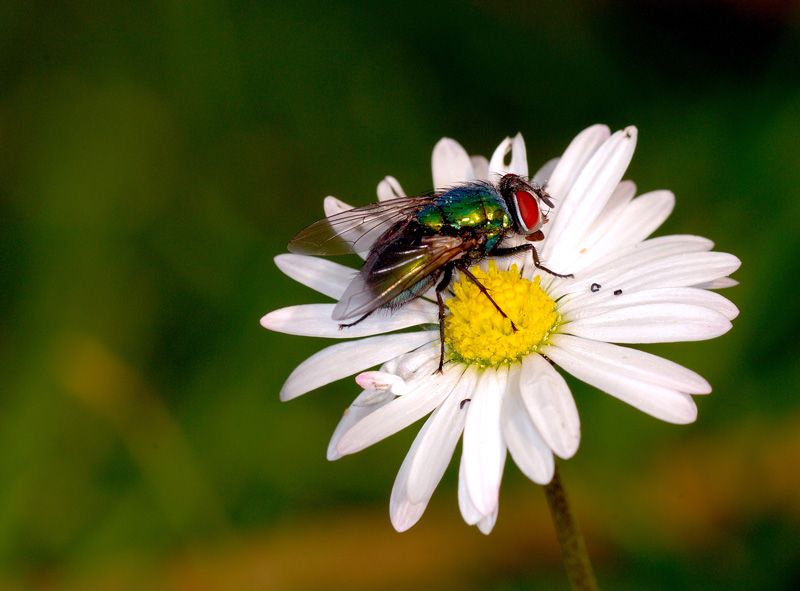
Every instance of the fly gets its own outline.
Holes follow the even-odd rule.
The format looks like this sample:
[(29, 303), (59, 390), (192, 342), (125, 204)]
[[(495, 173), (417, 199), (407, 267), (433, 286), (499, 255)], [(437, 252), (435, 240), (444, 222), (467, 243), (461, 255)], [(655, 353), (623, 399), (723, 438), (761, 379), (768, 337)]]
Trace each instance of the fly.
[[(445, 307), (441, 293), (450, 285), (454, 269), (458, 270), (476, 285), (502, 315), (507, 316), (468, 268), (489, 257), (504, 257), (530, 251), (535, 267), (557, 277), (573, 277), (554, 272), (541, 264), (534, 243), (545, 239), (541, 229), (548, 220), (541, 203), (553, 208), (553, 202), (545, 190), (517, 175), (507, 174), (496, 182), (474, 181), (428, 195), (394, 199), (345, 211), (313, 223), (297, 234), (288, 245), (289, 252), (306, 255), (333, 255), (351, 253), (367, 253), (365, 262), (334, 308), (332, 317), (343, 328), (358, 324), (379, 308), (395, 309), (424, 295), (434, 286), (437, 300), (441, 350), (438, 370), (441, 374), (444, 361), (444, 329)], [(515, 234), (524, 236), (528, 242), (519, 246), (501, 247), (502, 239)]]

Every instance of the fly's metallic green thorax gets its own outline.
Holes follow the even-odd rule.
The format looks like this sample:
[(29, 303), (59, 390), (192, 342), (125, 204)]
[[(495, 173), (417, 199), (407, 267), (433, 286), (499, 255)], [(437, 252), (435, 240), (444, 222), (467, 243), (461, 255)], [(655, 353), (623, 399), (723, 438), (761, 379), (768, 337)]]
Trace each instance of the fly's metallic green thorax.
[(513, 226), (513, 222), (503, 199), (499, 192), (490, 184), (475, 183), (468, 185), (454, 188), (433, 197), (432, 202), (419, 210), (416, 217), (421, 225), (435, 232), (455, 233), (470, 232), (478, 232), (486, 237), (485, 250), (491, 250)]

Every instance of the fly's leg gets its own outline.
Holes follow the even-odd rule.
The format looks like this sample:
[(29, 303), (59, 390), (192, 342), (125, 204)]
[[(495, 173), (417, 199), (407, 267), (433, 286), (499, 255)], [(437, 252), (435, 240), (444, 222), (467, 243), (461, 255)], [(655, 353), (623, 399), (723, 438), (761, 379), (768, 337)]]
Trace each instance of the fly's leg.
[(444, 267), (444, 276), (437, 286), (436, 290), (436, 294), (438, 306), (439, 333), (440, 339), (440, 359), (438, 368), (435, 373), (441, 374), (443, 370), (445, 347), (444, 320), (445, 320), (445, 308), (441, 292), (446, 289), (450, 282), (452, 277), (452, 266), (448, 265)]
[(503, 248), (497, 248), (490, 252), (491, 256), (498, 256), (503, 257), (508, 256), (512, 256), (516, 254), (530, 250), (534, 250), (535, 253), (535, 248), (533, 244), (523, 244), (518, 246)]
[(534, 249), (532, 244), (532, 251), (534, 266), (539, 269), (544, 271), (554, 276), (561, 278), (574, 278), (574, 274), (563, 274), (557, 273), (546, 267), (542, 265), (539, 260), (538, 254), (535, 248)]
[(341, 330), (345, 328), (348, 328), (360, 323), (373, 313), (372, 312), (368, 312), (368, 313), (364, 315), (355, 321), (351, 323), (345, 323), (339, 324), (339, 330)]
[(514, 323), (499, 306), (491, 296), (488, 291), (472, 273), (463, 265), (456, 265), (456, 268), (475, 284), (479, 289), (489, 300), (504, 318), (508, 318), (511, 323), (511, 327), (515, 333), (518, 329)]
[(535, 267), (552, 275), (561, 278), (573, 278), (574, 274), (563, 274), (557, 273), (542, 265), (540, 262), (537, 250), (533, 244), (526, 244), (507, 248), (497, 248), (490, 254), (493, 256), (512, 256), (521, 252), (531, 250), (533, 261)]

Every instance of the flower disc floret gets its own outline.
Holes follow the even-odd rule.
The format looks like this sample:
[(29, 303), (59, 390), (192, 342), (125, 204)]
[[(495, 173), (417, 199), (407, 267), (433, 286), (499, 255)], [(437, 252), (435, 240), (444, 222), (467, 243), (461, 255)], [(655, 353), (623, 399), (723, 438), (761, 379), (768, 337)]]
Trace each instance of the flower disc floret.
[(454, 297), (447, 300), (448, 314), (445, 320), (445, 339), (457, 359), (482, 366), (497, 366), (520, 360), (546, 342), (547, 338), (557, 326), (559, 317), (556, 310), (556, 304), (541, 287), (538, 275), (533, 281), (521, 277), (516, 264), (507, 271), (499, 270), (491, 260), (486, 272), (476, 267), (471, 271), (507, 316), (503, 316), (475, 283), (465, 278), (453, 286)]

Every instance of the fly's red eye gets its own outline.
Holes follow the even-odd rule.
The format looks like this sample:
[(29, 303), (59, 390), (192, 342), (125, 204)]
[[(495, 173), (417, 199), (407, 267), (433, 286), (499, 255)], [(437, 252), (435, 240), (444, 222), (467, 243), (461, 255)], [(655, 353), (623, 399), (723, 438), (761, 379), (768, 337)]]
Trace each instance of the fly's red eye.
[(538, 204), (535, 198), (530, 192), (524, 191), (517, 191), (515, 195), (520, 218), (523, 223), (528, 229), (532, 230), (538, 226), (540, 216), (540, 212)]

